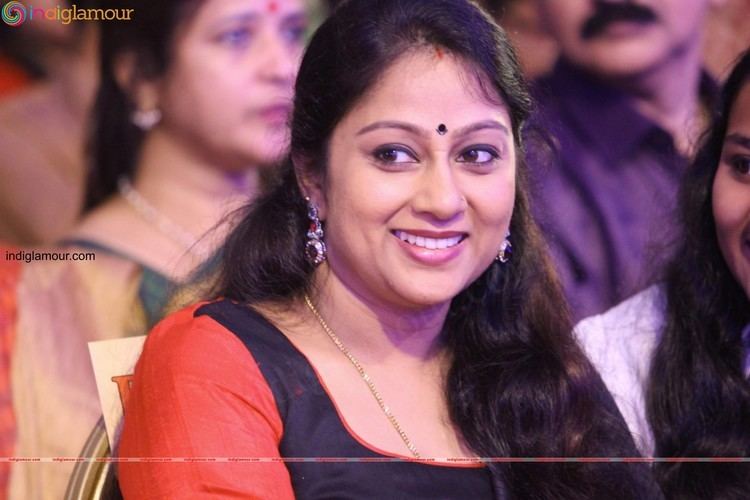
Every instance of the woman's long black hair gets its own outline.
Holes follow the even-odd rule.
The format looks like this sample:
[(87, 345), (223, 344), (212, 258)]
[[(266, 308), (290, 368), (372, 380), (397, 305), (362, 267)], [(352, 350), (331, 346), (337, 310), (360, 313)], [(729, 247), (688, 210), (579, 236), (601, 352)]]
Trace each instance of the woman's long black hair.
[[(516, 57), (503, 31), (475, 5), (465, 0), (350, 0), (343, 3), (315, 34), (305, 55), (297, 80), (291, 135), (291, 156), (280, 170), (276, 186), (257, 200), (227, 242), (218, 295), (244, 303), (268, 301), (287, 303), (310, 291), (314, 268), (304, 259), (305, 236), (309, 222), (291, 158), (302, 159), (315, 176), (325, 174), (328, 142), (337, 124), (403, 53), (423, 47), (440, 47), (469, 64), (488, 96), (501, 96), (510, 113), (519, 160), (516, 200), (511, 225), (514, 253), (508, 265), (493, 264), (481, 277), (452, 301), (443, 334), (453, 358), (446, 389), (452, 420), (474, 452), (484, 457), (586, 457), (633, 456), (636, 452), (627, 429), (604, 386), (572, 338), (567, 310), (539, 233), (529, 214), (522, 160), (521, 130), (532, 105)], [(639, 466), (577, 463), (539, 464), (520, 462), (490, 465), (499, 491), (505, 490), (508, 499), (649, 498), (652, 493), (648, 469)]]
[[(723, 259), (718, 242), (712, 207), (712, 188), (719, 164), (730, 113), (741, 89), (750, 83), (750, 53), (746, 53), (739, 61), (725, 84), (720, 109), (684, 181), (680, 197), (680, 221), (682, 234), (665, 275), (667, 305), (665, 326), (652, 361), (647, 388), (647, 414), (655, 439), (655, 455), (663, 457), (750, 457), (750, 385), (743, 375), (742, 329), (750, 320), (750, 302)], [(750, 499), (750, 467), (746, 464), (713, 464), (659, 463), (655, 465), (657, 479), (668, 497), (684, 499)]]
[(119, 177), (132, 177), (137, 162), (144, 133), (132, 123), (131, 116), (136, 106), (127, 90), (116, 80), (116, 65), (123, 56), (134, 57), (134, 81), (158, 78), (166, 71), (172, 58), (173, 42), (177, 28), (191, 18), (198, 9), (203, 0), (109, 0), (106, 4), (107, 8), (133, 9), (132, 20), (126, 21), (101, 23), (100, 62), (100, 84), (95, 105), (91, 143), (92, 157), (87, 176), (83, 211), (90, 211), (116, 192)]

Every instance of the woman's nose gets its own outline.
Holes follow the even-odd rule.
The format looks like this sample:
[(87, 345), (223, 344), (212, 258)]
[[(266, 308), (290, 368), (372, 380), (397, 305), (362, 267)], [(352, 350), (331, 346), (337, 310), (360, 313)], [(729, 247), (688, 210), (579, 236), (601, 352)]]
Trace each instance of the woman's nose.
[(278, 33), (274, 33), (266, 35), (266, 42), (263, 47), (260, 64), (260, 74), (262, 78), (268, 81), (279, 84), (289, 84), (293, 83), (299, 61), (297, 52), (290, 46), (289, 42), (285, 40)]
[(456, 178), (455, 173), (448, 162), (441, 162), (429, 165), (420, 177), (418, 188), (413, 203), (414, 210), (419, 213), (429, 214), (439, 220), (451, 220), (464, 211), (466, 207), (466, 199)]

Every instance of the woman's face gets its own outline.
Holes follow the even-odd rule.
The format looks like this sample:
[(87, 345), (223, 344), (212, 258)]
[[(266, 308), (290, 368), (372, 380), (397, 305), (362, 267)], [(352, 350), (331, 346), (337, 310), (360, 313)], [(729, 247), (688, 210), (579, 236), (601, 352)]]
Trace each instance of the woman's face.
[[(481, 92), (473, 74), (450, 55), (426, 49), (399, 57), (336, 128), (330, 140), (328, 172), (320, 188), (305, 189), (319, 206), (325, 225), (329, 265), (336, 278), (365, 301), (412, 310), (446, 304), (478, 277), (494, 261), (508, 228), (514, 204), (516, 163), (512, 129), (508, 111), (499, 98), (493, 103)], [(448, 132), (438, 133), (442, 123)]]
[(194, 150), (208, 161), (232, 169), (240, 169), (252, 165), (273, 163), (285, 150), (288, 138), (286, 122), (291, 106), (293, 84), (302, 50), (308, 20), (304, 0), (205, 0), (186, 25), (177, 31), (173, 59), (160, 87), (159, 104), (163, 114), (162, 127), (171, 132), (180, 143)]
[(745, 83), (734, 104), (730, 115), (727, 132), (724, 142), (720, 164), (717, 171), (713, 187), (713, 209), (719, 243), (723, 256), (734, 276), (743, 288), (746, 294), (750, 299), (750, 83)]

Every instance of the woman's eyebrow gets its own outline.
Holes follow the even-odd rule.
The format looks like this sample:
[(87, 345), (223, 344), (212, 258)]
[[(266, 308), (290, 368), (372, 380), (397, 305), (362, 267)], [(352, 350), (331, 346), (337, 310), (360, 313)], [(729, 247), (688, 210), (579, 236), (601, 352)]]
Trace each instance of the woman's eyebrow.
[(378, 121), (364, 127), (356, 133), (357, 136), (363, 135), (372, 131), (385, 128), (393, 128), (403, 130), (412, 134), (420, 136), (424, 136), (427, 132), (422, 128), (405, 122), (397, 121)]
[(750, 137), (739, 133), (733, 133), (728, 135), (725, 139), (725, 143), (730, 143), (742, 146), (750, 150)]
[(228, 14), (216, 20), (212, 25), (215, 28), (224, 26), (231, 23), (252, 23), (258, 20), (260, 16), (258, 12), (236, 12), (234, 13)]
[(282, 18), (282, 23), (294, 23), (307, 22), (309, 16), (303, 11), (293, 12), (288, 14)]
[(504, 132), (507, 136), (511, 136), (509, 129), (505, 125), (498, 121), (494, 120), (485, 120), (472, 124), (468, 125), (456, 131), (455, 136), (462, 137), (474, 132), (485, 129), (495, 129)]
[[(415, 125), (404, 122), (386, 120), (388, 121), (378, 121), (366, 126), (357, 132), (357, 136), (365, 134), (374, 130), (385, 128), (393, 128), (403, 130), (415, 135), (424, 136), (428, 133), (426, 130)], [(458, 137), (462, 137), (477, 131), (487, 129), (493, 129), (500, 130), (510, 137), (510, 131), (505, 125), (498, 121), (494, 120), (484, 120), (464, 127), (457, 130), (453, 135)]]

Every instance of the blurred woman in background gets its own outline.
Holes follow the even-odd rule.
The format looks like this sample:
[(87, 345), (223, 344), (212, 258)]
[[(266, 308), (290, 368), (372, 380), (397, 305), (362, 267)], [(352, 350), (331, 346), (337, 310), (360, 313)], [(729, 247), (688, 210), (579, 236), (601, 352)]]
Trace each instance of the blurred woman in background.
[[(287, 148), (286, 120), (291, 107), (292, 85), (302, 50), (308, 17), (304, 0), (180, 0), (155, 2), (130, 0), (107, 4), (107, 8), (134, 8), (133, 21), (102, 24), (101, 77), (93, 139), (93, 159), (86, 190), (85, 215), (59, 246), (43, 250), (78, 256), (93, 251), (94, 261), (36, 262), (22, 265), (3, 259), (0, 323), (7, 367), (3, 366), (2, 456), (76, 456), (101, 412), (87, 350), (87, 342), (144, 333), (160, 315), (171, 288), (214, 253), (226, 229), (220, 225), (208, 238), (201, 235), (218, 224), (223, 216), (259, 193), (261, 169), (274, 163)], [(65, 464), (12, 465), (9, 490), (12, 498), (61, 498), (72, 466)]]
[[(733, 70), (724, 88), (722, 107), (683, 182), (680, 209), (680, 235), (674, 253), (665, 271), (663, 283), (639, 294), (606, 313), (583, 321), (577, 328), (578, 336), (610, 389), (643, 453), (660, 457), (705, 457), (734, 458), (750, 456), (750, 271), (750, 53), (745, 53)], [(667, 497), (683, 499), (750, 499), (750, 471), (747, 464), (722, 462), (717, 464), (699, 463), (655, 463), (655, 473)]]

